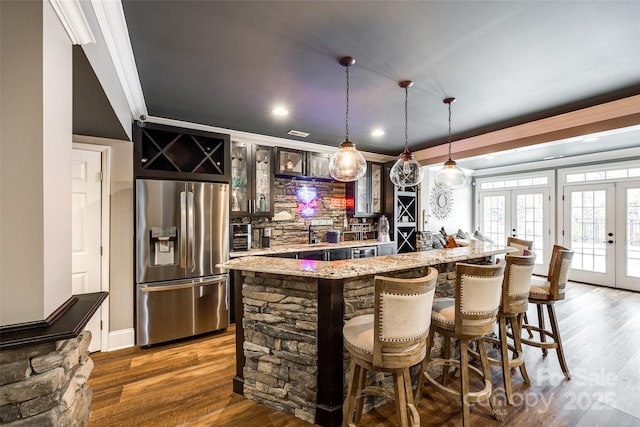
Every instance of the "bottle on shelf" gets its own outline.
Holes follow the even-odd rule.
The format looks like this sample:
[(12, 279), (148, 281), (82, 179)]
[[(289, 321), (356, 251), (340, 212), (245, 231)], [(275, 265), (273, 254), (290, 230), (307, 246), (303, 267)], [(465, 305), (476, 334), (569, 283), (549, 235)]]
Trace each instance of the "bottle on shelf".
[(259, 198), (259, 211), (264, 212), (267, 210), (266, 207), (266, 199), (265, 194), (261, 194)]

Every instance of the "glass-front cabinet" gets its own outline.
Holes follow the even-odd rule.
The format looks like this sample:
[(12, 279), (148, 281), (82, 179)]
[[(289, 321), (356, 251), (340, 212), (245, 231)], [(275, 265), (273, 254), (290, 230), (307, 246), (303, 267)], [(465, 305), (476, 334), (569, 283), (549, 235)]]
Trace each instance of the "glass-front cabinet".
[(275, 170), (275, 173), (280, 176), (284, 176), (297, 177), (304, 176), (305, 170), (305, 152), (301, 150), (290, 149), (286, 148), (277, 148), (276, 150), (277, 166)]
[(273, 185), (274, 167), (273, 148), (242, 142), (232, 141), (231, 148), (231, 182), (232, 186), (230, 207), (232, 216), (273, 216)]
[(383, 164), (367, 162), (367, 171), (361, 179), (347, 185), (348, 215), (355, 217), (367, 217), (381, 214), (383, 211), (383, 179), (382, 181), (383, 168)]
[(307, 167), (306, 176), (314, 178), (333, 180), (329, 173), (329, 168), (330, 154), (309, 152), (307, 154)]

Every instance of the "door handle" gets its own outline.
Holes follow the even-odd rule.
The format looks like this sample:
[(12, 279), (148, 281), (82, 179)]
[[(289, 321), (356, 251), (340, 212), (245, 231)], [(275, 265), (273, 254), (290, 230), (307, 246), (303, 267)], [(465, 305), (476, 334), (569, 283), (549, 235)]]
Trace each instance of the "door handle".
[(186, 195), (183, 190), (180, 194), (180, 199), (181, 215), (180, 219), (181, 229), (181, 233), (179, 245), (180, 245), (180, 266), (184, 268), (186, 265), (186, 238), (187, 228)]
[(194, 195), (193, 191), (189, 191), (188, 194), (187, 201), (188, 219), (189, 217), (188, 226), (189, 251), (188, 254), (188, 264), (191, 269), (191, 271), (195, 270), (195, 261), (194, 254), (195, 250), (194, 227)]
[(601, 242), (607, 244), (609, 244), (610, 245), (615, 243), (615, 241), (613, 240), (609, 240)]

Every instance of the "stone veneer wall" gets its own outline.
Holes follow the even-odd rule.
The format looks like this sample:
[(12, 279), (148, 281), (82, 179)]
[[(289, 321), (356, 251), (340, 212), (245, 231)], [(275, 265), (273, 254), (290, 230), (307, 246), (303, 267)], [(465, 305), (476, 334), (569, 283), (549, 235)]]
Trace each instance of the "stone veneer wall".
[[(345, 322), (356, 316), (374, 313), (375, 300), (372, 276), (345, 280), (343, 291), (344, 305), (344, 318)], [(456, 262), (433, 266), (438, 269), (438, 275), (435, 298), (444, 297), (455, 297)], [(393, 390), (393, 386), (391, 374), (376, 372), (369, 375), (367, 385), (374, 385), (383, 387), (389, 390)], [(420, 277), (427, 274), (427, 267), (403, 272), (394, 272), (392, 277), (409, 278)], [(351, 357), (345, 348), (343, 361), (345, 376), (344, 390), (345, 396), (351, 372)], [(365, 405), (365, 412), (388, 402), (386, 398), (375, 396), (368, 396)], [(443, 337), (436, 335), (431, 353), (431, 357), (440, 357), (442, 353)], [(475, 264), (491, 264), (491, 257), (468, 260), (464, 263)], [(413, 385), (416, 386), (420, 370), (418, 365), (410, 369)], [(456, 349), (451, 353), (455, 357)]]
[(87, 384), (87, 380), (93, 368), (93, 362), (89, 357), (88, 348), (91, 338), (90, 332), (85, 331), (76, 338), (0, 351), (0, 424), (11, 426), (84, 426), (88, 420), (92, 393)]
[(317, 280), (299, 277), (289, 279), (279, 276), (257, 273), (243, 272), (244, 335), (245, 339), (244, 345), (245, 365), (243, 372), (244, 380), (244, 396), (257, 402), (278, 410), (290, 413), (310, 423), (315, 422), (315, 406), (317, 387)]
[[(335, 229), (343, 230), (346, 216), (346, 209), (332, 208), (330, 204), (331, 198), (344, 199), (346, 195), (346, 187), (344, 183), (334, 182), (297, 180), (288, 178), (274, 178), (274, 213), (287, 212), (292, 216), (292, 220), (278, 221), (263, 219), (253, 219), (252, 226), (257, 227), (272, 227), (271, 245), (278, 245), (308, 243), (308, 228), (312, 219), (331, 220), (333, 225), (312, 226), (315, 231), (320, 242), (326, 241), (326, 231)], [(298, 203), (296, 195), (297, 188), (304, 185), (315, 188), (318, 196), (316, 213), (310, 218), (303, 217), (297, 212)]]

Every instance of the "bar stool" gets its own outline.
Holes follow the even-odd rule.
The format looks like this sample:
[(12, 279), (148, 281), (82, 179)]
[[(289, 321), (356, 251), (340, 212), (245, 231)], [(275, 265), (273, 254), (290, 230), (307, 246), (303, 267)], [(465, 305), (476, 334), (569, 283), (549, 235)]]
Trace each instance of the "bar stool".
[[(363, 315), (352, 318), (343, 326), (343, 333), (345, 346), (351, 356), (351, 376), (343, 408), (343, 426), (348, 426), (360, 420), (364, 403), (363, 399), (365, 395), (372, 394), (395, 398), (396, 412), (402, 426), (420, 426), (419, 414), (414, 404), (409, 368), (421, 362), (426, 355), (426, 339), (431, 321), (430, 312), (423, 308), (432, 306), (438, 273), (436, 269), (429, 268), (427, 276), (413, 279), (405, 279), (375, 276), (375, 301), (374, 314)], [(366, 375), (369, 370), (393, 373), (394, 393), (380, 387), (366, 386)]]
[(507, 239), (507, 246), (516, 248), (520, 251), (519, 255), (523, 255), (524, 251), (525, 250), (532, 251), (534, 241), (525, 240), (514, 237), (509, 236)]
[[(469, 426), (470, 404), (488, 400), (493, 408), (491, 374), (485, 345), (480, 345), (479, 349), (482, 371), (468, 363), (467, 349), (470, 342), (479, 340), (494, 330), (500, 301), (505, 264), (487, 266), (456, 263), (456, 279), (455, 298), (435, 298), (431, 312), (432, 322), (427, 343), (427, 353), (422, 365), (423, 376), (419, 381), (415, 399), (417, 405), (421, 396), (425, 380), (448, 398), (461, 401), (463, 408), (463, 426)], [(444, 358), (430, 360), (431, 346), (436, 332), (445, 337), (444, 348)], [(445, 379), (448, 375), (449, 366), (460, 367), (460, 392), (445, 385)], [(478, 375), (484, 380), (484, 388), (479, 391), (470, 392), (470, 372)], [(460, 360), (450, 358), (449, 342), (452, 337), (460, 342)], [(442, 384), (438, 383), (428, 372), (428, 366), (443, 366)], [(500, 415), (494, 411), (497, 420), (501, 420)]]
[[(532, 252), (534, 241), (532, 241), (521, 239), (515, 237), (509, 236), (507, 239), (507, 246), (517, 248), (520, 252), (517, 254), (523, 255), (525, 250)], [(524, 323), (528, 323), (528, 319), (526, 311), (523, 315)], [(532, 332), (529, 332), (529, 338), (533, 338)]]
[[(554, 244), (547, 278), (545, 282), (533, 277), (528, 301), (536, 305), (538, 316), (539, 327), (526, 323), (521, 327), (530, 332), (537, 332), (541, 335), (539, 341), (522, 338), (522, 343), (540, 348), (543, 352), (543, 356), (547, 356), (547, 349), (552, 348), (556, 349), (558, 359), (563, 373), (567, 379), (572, 379), (566, 363), (554, 305), (555, 302), (565, 298), (565, 289), (574, 252), (567, 248)], [(548, 314), (551, 325), (551, 330), (545, 329), (543, 306), (547, 307)], [(552, 338), (553, 342), (547, 342), (546, 337)]]
[[(522, 347), (522, 343), (520, 339), (523, 322), (523, 316), (528, 307), (531, 280), (535, 262), (536, 254), (518, 255), (507, 254), (502, 289), (501, 303), (497, 318), (499, 329), (498, 339), (487, 335), (478, 342), (479, 347), (487, 343), (500, 345), (501, 359), (488, 358), (490, 364), (502, 367), (503, 381), (508, 404), (514, 404), (510, 373), (512, 368), (519, 367), (520, 371), (525, 383), (529, 384), (530, 382), (526, 369)], [(507, 334), (507, 320), (511, 326), (512, 334)], [(513, 337), (513, 345), (508, 342), (508, 336)], [(512, 358), (508, 357), (511, 350)], [(478, 352), (472, 352), (476, 357)]]

